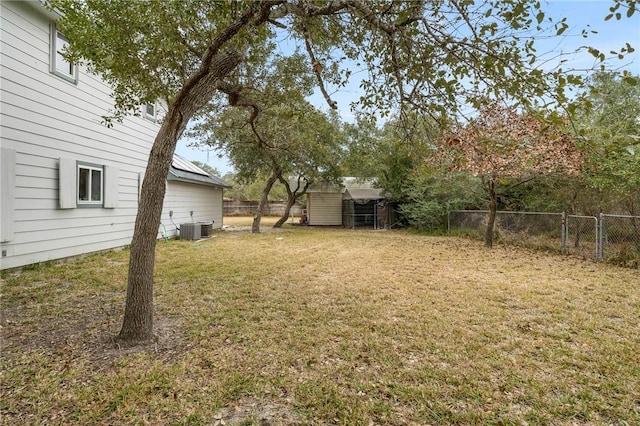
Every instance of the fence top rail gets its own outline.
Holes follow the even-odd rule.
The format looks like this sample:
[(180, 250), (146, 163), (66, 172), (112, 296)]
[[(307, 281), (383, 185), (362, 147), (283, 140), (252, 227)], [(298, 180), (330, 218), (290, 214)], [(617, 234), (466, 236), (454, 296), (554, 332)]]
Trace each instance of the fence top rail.
[(579, 215), (567, 215), (567, 218), (578, 218), (589, 219), (593, 219), (597, 221), (597, 217), (593, 216)]
[(640, 221), (640, 216), (623, 215), (607, 214), (603, 214), (602, 212), (601, 216), (604, 217), (624, 218), (633, 219), (639, 219)]
[[(533, 215), (547, 215), (560, 216), (565, 213), (551, 212), (538, 212), (516, 211), (497, 211), (496, 214), (510, 214)], [(452, 210), (448, 213), (490, 213), (490, 210)]]
[[(496, 214), (510, 214), (533, 215), (562, 215), (566, 213), (560, 212), (539, 212), (517, 211), (497, 211)], [(601, 213), (600, 216), (603, 217), (608, 217), (630, 219), (639, 219), (640, 221), (640, 216), (629, 215), (609, 214)], [(490, 210), (450, 210), (449, 213), (490, 213)], [(597, 218), (596, 216), (580, 215), (566, 215), (574, 218)]]

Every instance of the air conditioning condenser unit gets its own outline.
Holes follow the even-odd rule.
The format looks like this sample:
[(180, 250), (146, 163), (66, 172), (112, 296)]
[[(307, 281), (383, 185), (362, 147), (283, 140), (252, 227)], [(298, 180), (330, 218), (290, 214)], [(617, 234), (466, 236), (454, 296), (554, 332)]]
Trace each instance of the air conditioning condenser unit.
[(201, 228), (202, 230), (201, 224), (197, 223), (185, 223), (180, 225), (180, 240), (197, 240), (201, 238)]
[(203, 238), (212, 236), (213, 224), (213, 222), (197, 222), (200, 224), (201, 228), (201, 237)]

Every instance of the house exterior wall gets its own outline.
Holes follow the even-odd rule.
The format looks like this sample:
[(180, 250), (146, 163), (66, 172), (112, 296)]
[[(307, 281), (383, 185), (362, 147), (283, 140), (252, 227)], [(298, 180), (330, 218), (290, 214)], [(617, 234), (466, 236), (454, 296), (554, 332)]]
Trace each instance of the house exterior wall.
[[(159, 233), (159, 237), (173, 237), (178, 235), (176, 227), (183, 223), (200, 222), (209, 222), (214, 221), (213, 228), (218, 229), (222, 227), (223, 223), (222, 210), (223, 212), (223, 189), (219, 187), (215, 187), (174, 181), (168, 181), (164, 202), (161, 220), (162, 225)], [(171, 210), (174, 216), (169, 216)], [(193, 210), (193, 217), (189, 214)]]
[[(110, 128), (101, 124), (101, 116), (106, 115), (113, 104), (110, 88), (99, 79), (80, 67), (77, 85), (50, 73), (50, 41), (51, 19), (37, 9), (37, 3), (4, 1), (0, 5), (0, 77), (0, 137), (3, 171), (0, 175), (3, 194), (13, 194), (13, 199), (2, 200), (2, 232), (0, 269), (14, 267), (127, 245), (131, 241), (137, 209), (140, 180), (146, 166), (149, 151), (159, 127), (158, 123), (139, 117), (130, 117)], [(63, 172), (60, 164), (76, 164), (77, 161), (104, 166), (104, 206), (80, 208), (75, 203), (75, 170)], [(68, 199), (62, 194), (72, 194), (71, 205)]]
[(307, 205), (308, 225), (329, 225), (338, 226), (342, 225), (342, 194), (339, 192), (311, 192), (307, 194)]

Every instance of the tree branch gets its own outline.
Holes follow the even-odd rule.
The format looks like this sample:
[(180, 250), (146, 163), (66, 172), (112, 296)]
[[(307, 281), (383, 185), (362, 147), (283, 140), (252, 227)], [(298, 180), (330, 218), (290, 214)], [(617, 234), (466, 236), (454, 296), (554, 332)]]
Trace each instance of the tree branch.
[(261, 110), (257, 102), (242, 95), (242, 87), (239, 85), (235, 85), (219, 82), (216, 87), (219, 90), (227, 95), (230, 105), (236, 107), (243, 107), (248, 109), (252, 112), (248, 120), (248, 121), (254, 135), (260, 146), (267, 148), (267, 150), (271, 150), (275, 147), (270, 146), (259, 133), (256, 127), (256, 120)]
[(306, 25), (303, 25), (302, 29), (305, 42), (306, 49), (312, 64), (312, 71), (316, 76), (320, 90), (328, 105), (333, 109), (337, 109), (337, 102), (333, 101), (330, 96), (326, 90), (325, 85), (321, 73), (322, 69), (322, 65), (316, 58), (313, 51), (311, 43), (310, 38)]
[[(200, 67), (189, 77), (176, 97), (174, 104), (179, 105), (185, 101), (185, 97), (191, 94), (196, 85), (205, 86), (214, 84), (216, 80), (220, 80), (231, 72), (243, 59), (244, 55), (236, 50), (232, 49), (225, 53), (220, 53), (220, 49), (243, 29), (253, 21), (255, 26), (259, 26), (268, 20), (271, 8), (285, 2), (285, 0), (264, 0), (253, 2), (247, 10), (228, 26), (220, 31), (219, 35), (216, 37), (203, 54)], [(230, 62), (227, 60), (232, 58), (233, 66), (224, 66), (224, 62)], [(209, 102), (210, 97), (204, 101)]]

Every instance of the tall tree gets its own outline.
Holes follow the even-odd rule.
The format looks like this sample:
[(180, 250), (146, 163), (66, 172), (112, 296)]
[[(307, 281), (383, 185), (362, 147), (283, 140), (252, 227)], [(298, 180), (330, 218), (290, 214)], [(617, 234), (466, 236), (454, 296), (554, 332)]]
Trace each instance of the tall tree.
[[(131, 248), (126, 307), (120, 339), (131, 341), (150, 339), (153, 335), (153, 276), (155, 247), (165, 189), (164, 183), (178, 139), (191, 119), (217, 94), (237, 83), (242, 64), (263, 61), (270, 53), (278, 50), (277, 40), (284, 36), (298, 40), (307, 53), (321, 92), (331, 106), (336, 106), (327, 89), (327, 83), (340, 84), (360, 65), (368, 70), (368, 77), (363, 83), (362, 105), (388, 110), (399, 103), (418, 105), (426, 112), (454, 112), (460, 101), (477, 105), (488, 86), (496, 96), (506, 93), (528, 103), (549, 93), (564, 101), (563, 85), (568, 79), (562, 70), (547, 72), (537, 68), (534, 41), (526, 31), (544, 31), (543, 25), (560, 35), (569, 25), (564, 21), (549, 23), (538, 0), (472, 2), (400, 2), (388, 1), (369, 3), (362, 0), (271, 0), (236, 2), (185, 0), (176, 1), (152, 0), (141, 2), (126, 0), (50, 0), (52, 8), (62, 14), (59, 24), (70, 41), (70, 59), (85, 64), (112, 85), (115, 104), (112, 118), (121, 118), (149, 102), (162, 98), (167, 104), (167, 112), (152, 148), (141, 191), (139, 207)], [(634, 13), (636, 0), (616, 0), (615, 5)]]
[[(260, 67), (245, 66), (241, 84), (227, 91), (234, 96), (232, 105), (226, 108), (211, 110), (204, 120), (196, 126), (193, 135), (199, 138), (201, 144), (213, 146), (227, 154), (238, 173), (245, 180), (253, 180), (261, 174), (268, 176), (261, 194), (258, 209), (252, 228), (253, 233), (260, 232), (260, 221), (273, 185), (278, 181), (287, 193), (287, 203), (282, 217), (274, 226), (279, 227), (287, 220), (291, 206), (302, 196), (313, 181), (338, 179), (337, 164), (339, 141), (339, 128), (335, 114), (326, 115), (311, 105), (305, 98), (313, 92), (313, 74), (307, 70), (304, 56), (295, 54), (289, 57), (276, 56)], [(292, 187), (289, 180), (290, 176), (296, 178), (296, 184)]]
[(442, 138), (428, 161), (442, 165), (450, 171), (468, 173), (480, 178), (489, 198), (490, 214), (485, 234), (485, 246), (491, 248), (493, 244), (493, 233), (501, 184), (507, 183), (505, 190), (544, 175), (557, 174), (575, 175), (582, 171), (583, 157), (575, 145), (573, 137), (559, 127), (527, 114), (519, 113), (514, 106), (503, 106), (497, 102), (480, 108), (478, 116), (465, 125), (461, 126)]
[[(590, 79), (590, 89), (585, 95), (585, 101), (579, 108), (580, 113), (576, 115), (575, 122), (585, 153), (586, 160), (585, 175), (588, 185), (593, 189), (607, 196), (598, 198), (600, 207), (608, 210), (622, 207), (630, 214), (639, 214), (640, 208), (640, 78), (627, 74), (620, 74), (612, 72), (599, 72)], [(610, 206), (602, 205), (606, 198)]]

